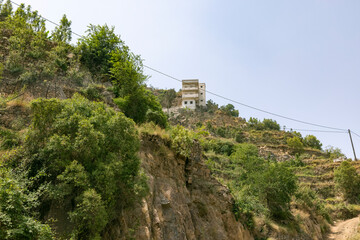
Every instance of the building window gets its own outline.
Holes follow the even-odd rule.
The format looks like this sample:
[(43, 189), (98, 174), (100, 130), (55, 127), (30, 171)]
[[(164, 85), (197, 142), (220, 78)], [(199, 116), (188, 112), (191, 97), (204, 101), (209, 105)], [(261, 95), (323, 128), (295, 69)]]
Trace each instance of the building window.
[(200, 101), (203, 102), (203, 100)]
[(193, 104), (193, 101), (190, 101), (190, 104)]
[(200, 94), (203, 95), (203, 93)]
[(203, 88), (203, 86), (200, 87)]
[(187, 101), (185, 101), (184, 103), (186, 106), (187, 102)]

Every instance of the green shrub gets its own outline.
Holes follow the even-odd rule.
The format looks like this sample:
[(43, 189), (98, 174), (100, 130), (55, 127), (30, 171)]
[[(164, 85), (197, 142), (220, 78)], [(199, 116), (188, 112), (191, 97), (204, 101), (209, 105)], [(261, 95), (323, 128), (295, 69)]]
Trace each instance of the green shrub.
[(207, 121), (206, 124), (206, 128), (210, 133), (214, 133), (215, 131), (215, 129), (210, 121)]
[(30, 182), (21, 176), (22, 175), (12, 173), (15, 171), (9, 170), (2, 166), (0, 166), (0, 223), (0, 239), (39, 239), (48, 240), (53, 239), (51, 229), (47, 224), (43, 224), (34, 217), (34, 210), (38, 207), (38, 203), (40, 196), (39, 192), (34, 193), (30, 193), (26, 190), (29, 186)]
[(248, 121), (248, 126), (253, 129), (258, 130), (264, 130), (264, 124), (256, 118), (250, 117), (250, 119)]
[(289, 161), (289, 165), (295, 167), (301, 167), (305, 166), (305, 164), (302, 160), (302, 156), (301, 158), (302, 155), (296, 154), (294, 159), (292, 159)]
[(280, 130), (280, 126), (275, 120), (269, 119), (263, 119), (263, 121), (262, 122), (256, 118), (250, 117), (250, 118), (248, 121), (248, 126), (253, 129), (258, 130), (274, 130), (278, 131)]
[(210, 139), (212, 140), (201, 141), (203, 148), (205, 151), (209, 151), (211, 150), (215, 152), (217, 154), (225, 155), (226, 156), (230, 156), (234, 151), (234, 147), (235, 147), (234, 143), (230, 142), (231, 141), (226, 141), (215, 139)]
[(299, 137), (295, 136), (294, 137), (287, 139), (287, 144), (291, 149), (292, 147), (293, 152), (296, 153), (302, 153), (304, 150), (304, 146)]
[(8, 150), (17, 146), (19, 146), (20, 142), (20, 139), (16, 132), (11, 130), (0, 127), (0, 149)]
[(318, 215), (320, 215), (325, 218), (328, 222), (331, 222), (331, 220), (328, 209), (326, 208), (323, 200), (319, 198), (318, 194), (314, 191), (308, 187), (303, 186), (303, 187), (298, 188), (295, 194), (295, 201), (300, 207), (304, 208), (308, 211), (310, 212), (314, 212)]
[(235, 109), (235, 108), (232, 104), (228, 104), (225, 106), (221, 106), (220, 109), (221, 111), (230, 116), (237, 117), (239, 116), (239, 111)]
[(327, 146), (325, 150), (325, 153), (328, 158), (332, 159), (345, 157), (345, 156), (341, 151), (341, 149), (337, 148), (332, 147), (334, 146)]
[(150, 109), (149, 109), (146, 114), (146, 122), (152, 122), (161, 127), (162, 128), (166, 128), (168, 124), (167, 116), (161, 111), (154, 111)]
[(80, 91), (80, 93), (88, 99), (92, 101), (99, 101), (103, 99), (101, 92), (98, 86), (94, 85), (90, 85)]
[(218, 104), (217, 104), (213, 101), (211, 100), (212, 99), (208, 100), (206, 104), (206, 108), (209, 113), (214, 113), (219, 109)]
[[(134, 91), (127, 94), (122, 97), (118, 97), (114, 99), (114, 103), (121, 109), (126, 116), (132, 119), (137, 123), (143, 123), (150, 119), (150, 121), (154, 120), (161, 125), (164, 126), (167, 121), (166, 115), (163, 112), (160, 104), (156, 98), (151, 92), (147, 90), (142, 86), (138, 86)], [(151, 116), (147, 116), (148, 112)], [(153, 116), (156, 114), (158, 116)]]
[(116, 112), (100, 102), (91, 102), (76, 93), (73, 98), (61, 101), (57, 99), (39, 99), (32, 102), (31, 107), (33, 114), (32, 124), (26, 137), (23, 155), (29, 172), (28, 177), (35, 177), (41, 170), (47, 173), (38, 181), (52, 185), (49, 191), (50, 199), (62, 202), (65, 199), (70, 199), (76, 204), (69, 214), (71, 221), (76, 225), (72, 234), (81, 239), (88, 238), (97, 238), (106, 224), (117, 216), (116, 209), (130, 205), (138, 198), (139, 190), (143, 184), (139, 174), (139, 168), (140, 162), (137, 156), (139, 145), (138, 135), (133, 121), (127, 118), (121, 113)]
[(234, 149), (234, 144), (230, 142), (217, 141), (215, 145), (214, 144), (213, 149), (215, 153), (229, 156), (233, 153)]
[[(289, 167), (287, 163), (279, 163), (271, 161), (268, 161), (258, 156), (258, 150), (256, 146), (244, 143), (237, 146), (234, 153), (230, 157), (231, 161), (232, 177), (231, 189), (238, 195), (239, 204), (249, 211), (251, 210), (263, 214), (268, 215), (275, 219), (284, 219), (288, 217), (289, 213), (290, 201), (296, 190), (297, 186), (297, 180), (293, 170)], [(243, 201), (241, 199), (250, 199)]]
[(179, 154), (185, 157), (190, 157), (190, 156), (194, 141), (194, 134), (180, 125), (175, 126), (171, 131), (171, 136), (172, 148)]
[(87, 35), (83, 37), (79, 40), (78, 46), (78, 50), (81, 54), (81, 62), (91, 71), (93, 75), (99, 75), (102, 77), (107, 74), (108, 74), (111, 67), (110, 58), (111, 60), (111, 53), (120, 48), (123, 47), (123, 43), (120, 38), (116, 35), (114, 31), (114, 27), (109, 27), (106, 25), (102, 26), (98, 25), (90, 25), (87, 31)]
[(305, 146), (308, 147), (321, 150), (322, 149), (322, 145), (321, 143), (315, 136), (311, 135), (307, 135), (304, 139), (303, 141)]
[(167, 109), (171, 108), (176, 98), (176, 93), (175, 89), (170, 89), (168, 90), (163, 90), (158, 97), (161, 104), (163, 108), (167, 108)]
[(271, 215), (275, 219), (283, 219), (287, 218), (290, 214), (289, 210), (290, 208), (290, 203), (291, 199), (295, 192), (297, 188), (297, 179), (293, 171), (288, 167), (286, 163), (280, 163), (274, 162), (269, 165), (264, 174), (263, 181), (259, 184), (264, 184), (263, 189), (263, 194), (265, 194), (266, 203)]
[(225, 138), (226, 136), (226, 129), (224, 127), (220, 127), (216, 129), (216, 134), (221, 137)]
[(70, 213), (70, 217), (71, 221), (75, 224), (75, 230), (72, 235), (77, 239), (96, 239), (100, 240), (100, 234), (101, 230), (105, 227), (108, 221), (108, 217), (104, 203), (99, 194), (93, 189), (88, 189), (81, 194), (76, 200), (77, 204), (75, 210)]
[(264, 119), (263, 122), (264, 128), (268, 130), (275, 130), (279, 131), (280, 130), (280, 126), (275, 120), (269, 119)]
[(240, 131), (236, 133), (235, 137), (235, 141), (238, 143), (242, 143), (246, 141), (246, 139), (245, 134), (241, 131)]
[(351, 165), (349, 161), (343, 161), (340, 166), (336, 169), (334, 171), (334, 180), (336, 184), (336, 186), (341, 192), (344, 196), (344, 198), (350, 202), (359, 202), (360, 198), (360, 177), (358, 173), (357, 175), (356, 169), (355, 167)]
[(358, 207), (354, 207), (357, 205), (354, 205), (350, 204), (342, 202), (337, 204), (332, 209), (332, 214), (335, 219), (348, 219), (356, 217), (360, 214)]

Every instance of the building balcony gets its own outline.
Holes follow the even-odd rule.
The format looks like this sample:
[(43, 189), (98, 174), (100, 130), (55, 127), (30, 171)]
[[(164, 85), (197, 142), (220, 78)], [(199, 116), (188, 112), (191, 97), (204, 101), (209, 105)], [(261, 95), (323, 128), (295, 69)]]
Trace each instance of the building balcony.
[(190, 86), (192, 87), (184, 86), (182, 87), (182, 91), (197, 91), (200, 89), (198, 87)]
[(198, 99), (199, 98), (199, 94), (183, 94), (182, 97), (182, 99)]

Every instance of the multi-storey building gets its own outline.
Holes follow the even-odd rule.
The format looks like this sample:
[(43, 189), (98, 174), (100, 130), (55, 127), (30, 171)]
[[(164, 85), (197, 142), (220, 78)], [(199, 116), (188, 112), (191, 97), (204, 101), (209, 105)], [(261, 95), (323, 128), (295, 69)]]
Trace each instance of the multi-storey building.
[(196, 106), (206, 106), (206, 87), (205, 83), (199, 83), (199, 79), (190, 79), (188, 80), (182, 80), (182, 106), (183, 108), (196, 109)]

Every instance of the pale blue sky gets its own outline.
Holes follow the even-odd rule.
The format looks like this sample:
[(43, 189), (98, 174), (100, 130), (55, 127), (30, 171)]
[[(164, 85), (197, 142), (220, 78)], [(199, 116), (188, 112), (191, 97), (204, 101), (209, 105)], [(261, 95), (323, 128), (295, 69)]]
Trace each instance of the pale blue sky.
[[(145, 64), (180, 79), (197, 78), (206, 83), (208, 90), (255, 107), (305, 121), (339, 128), (350, 129), (360, 134), (359, 90), (360, 64), (360, 0), (301, 0), (296, 1), (282, 0), (223, 1), (207, 0), (152, 0), (107, 0), (99, 1), (91, 0), (61, 1), (27, 0), (22, 2), (29, 4), (45, 17), (58, 22), (64, 12), (72, 22), (73, 31), (83, 35), (89, 23), (115, 25), (116, 31), (131, 49), (142, 56)], [(338, 147), (349, 157), (353, 157), (348, 134), (313, 133), (323, 142), (324, 146), (331, 145)], [(273, 118), (283, 125), (296, 129), (321, 129), (275, 117), (240, 106), (235, 105), (242, 117)], [(180, 83), (145, 69), (146, 74), (152, 75), (147, 84), (160, 88), (181, 88)], [(359, 159), (360, 157), (360, 137), (353, 136)], [(209, 98), (222, 105), (229, 102), (207, 94)], [(302, 132), (304, 136), (309, 133)]]

